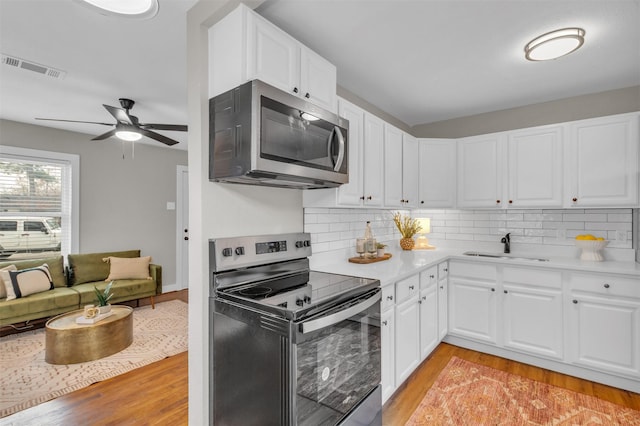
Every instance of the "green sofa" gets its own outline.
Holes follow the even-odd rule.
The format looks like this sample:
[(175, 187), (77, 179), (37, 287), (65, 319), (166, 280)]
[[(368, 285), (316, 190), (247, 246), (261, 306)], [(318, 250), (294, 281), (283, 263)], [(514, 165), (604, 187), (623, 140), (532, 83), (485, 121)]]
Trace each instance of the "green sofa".
[[(0, 327), (11, 325), (37, 319), (45, 318), (81, 308), (85, 305), (96, 303), (94, 285), (101, 291), (108, 283), (104, 281), (109, 275), (110, 265), (102, 260), (110, 256), (115, 257), (132, 258), (140, 256), (140, 250), (83, 254), (68, 254), (68, 267), (65, 274), (63, 256), (35, 260), (7, 261), (0, 262), (0, 268), (13, 264), (20, 270), (38, 266), (47, 263), (54, 283), (54, 289), (13, 300), (0, 299)], [(112, 289), (113, 296), (110, 302), (114, 304), (149, 297), (154, 306), (154, 296), (162, 293), (162, 269), (160, 265), (150, 264), (150, 272), (151, 280), (139, 279), (129, 279), (115, 280)]]

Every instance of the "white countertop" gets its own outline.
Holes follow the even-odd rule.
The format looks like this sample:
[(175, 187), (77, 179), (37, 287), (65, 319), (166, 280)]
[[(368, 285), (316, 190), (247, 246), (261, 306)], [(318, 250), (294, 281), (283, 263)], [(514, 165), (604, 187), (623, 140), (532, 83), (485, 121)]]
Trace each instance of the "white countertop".
[(406, 278), (443, 261), (451, 259), (457, 259), (472, 262), (477, 262), (524, 266), (531, 267), (611, 274), (623, 274), (637, 278), (640, 286), (640, 264), (632, 261), (583, 261), (577, 258), (557, 256), (553, 257), (545, 256), (534, 256), (550, 259), (544, 262), (531, 260), (489, 258), (462, 255), (466, 250), (453, 248), (445, 249), (404, 251), (392, 248), (386, 252), (392, 253), (392, 257), (388, 260), (367, 264), (357, 264), (348, 262), (348, 257), (354, 257), (355, 253), (349, 253), (353, 250), (339, 250), (317, 254), (311, 257), (311, 269), (316, 271), (379, 279), (382, 286), (390, 285), (399, 280)]

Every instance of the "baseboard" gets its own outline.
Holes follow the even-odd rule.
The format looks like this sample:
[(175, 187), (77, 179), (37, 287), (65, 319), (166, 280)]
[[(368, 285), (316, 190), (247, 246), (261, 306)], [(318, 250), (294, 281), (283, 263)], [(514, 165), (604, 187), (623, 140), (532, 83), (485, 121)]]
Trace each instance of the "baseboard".
[(176, 283), (165, 285), (163, 282), (162, 289), (162, 293), (166, 293), (176, 291), (182, 290), (182, 288)]

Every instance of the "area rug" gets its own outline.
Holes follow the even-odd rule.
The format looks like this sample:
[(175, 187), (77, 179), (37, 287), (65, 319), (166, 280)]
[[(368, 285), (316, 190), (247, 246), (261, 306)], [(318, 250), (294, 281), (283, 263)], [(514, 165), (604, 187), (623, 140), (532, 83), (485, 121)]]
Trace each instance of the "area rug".
[(0, 418), (4, 417), (98, 382), (121, 374), (187, 350), (188, 346), (188, 304), (177, 299), (156, 304), (155, 310), (148, 306), (135, 308), (133, 313), (134, 335), (133, 343), (129, 347), (118, 353), (95, 361), (68, 365), (52, 365), (45, 362), (45, 330), (41, 329), (0, 338)]
[(463, 426), (496, 425), (581, 425), (632, 426), (640, 425), (640, 411), (616, 405), (591, 396), (581, 394), (470, 362), (453, 356), (406, 424), (406, 426), (429, 425), (459, 425)]

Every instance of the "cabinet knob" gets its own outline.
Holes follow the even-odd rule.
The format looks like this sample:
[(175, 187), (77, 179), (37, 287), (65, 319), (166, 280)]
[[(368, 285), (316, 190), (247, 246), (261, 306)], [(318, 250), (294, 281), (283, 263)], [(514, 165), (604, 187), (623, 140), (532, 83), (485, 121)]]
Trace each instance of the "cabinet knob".
[(448, 268), (443, 268), (444, 272), (448, 272)]
[(405, 200), (403, 199), (400, 200), (401, 203), (405, 203)]
[(298, 88), (296, 87), (294, 87), (293, 90), (294, 93), (298, 93)]
[(360, 197), (360, 200), (365, 200), (365, 196), (364, 195)]
[(491, 288), (491, 291), (494, 292), (495, 292), (495, 288)]
[(435, 275), (434, 276), (433, 274), (428, 276), (432, 279), (436, 278), (435, 277)]
[(392, 295), (388, 295), (390, 296), (387, 296), (387, 300), (393, 300), (393, 296)]
[(604, 288), (610, 288), (610, 285), (607, 283), (605, 283), (604, 286)]
[(497, 199), (499, 200), (496, 200), (496, 203), (499, 204), (501, 203), (501, 200)]
[(504, 290), (504, 294), (508, 294), (508, 291), (506, 290)]
[(574, 299), (572, 302), (575, 304), (578, 304), (578, 300)]
[(189, 239), (188, 235), (187, 237), (186, 235), (184, 238), (185, 241), (188, 241)]
[(443, 286), (440, 286), (440, 289), (443, 289)]
[(508, 200), (509, 205), (510, 204), (513, 204), (513, 200)]
[(388, 323), (386, 320), (381, 323), (386, 326)]
[(369, 196), (365, 199), (369, 200), (372, 200), (372, 196)]
[(409, 203), (410, 200), (406, 199), (408, 200), (405, 200), (406, 203)]
[(410, 290), (414, 290), (415, 286), (412, 285), (410, 286), (409, 287)]
[(310, 98), (310, 94), (308, 92), (305, 94), (305, 98), (308, 98), (306, 99)]
[(420, 204), (424, 204), (424, 201), (420, 201)]
[(573, 198), (572, 199), (573, 202), (577, 202), (577, 198), (575, 197)]
[(421, 304), (422, 304), (422, 300), (418, 300), (418, 303)]
[(423, 295), (422, 300), (426, 300), (426, 296), (424, 296)]

